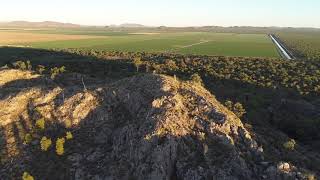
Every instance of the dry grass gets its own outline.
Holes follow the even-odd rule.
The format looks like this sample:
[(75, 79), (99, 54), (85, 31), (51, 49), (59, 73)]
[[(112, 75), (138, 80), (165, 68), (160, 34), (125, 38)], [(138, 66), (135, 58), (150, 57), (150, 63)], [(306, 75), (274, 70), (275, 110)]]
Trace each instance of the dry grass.
[(0, 34), (0, 46), (3, 45), (9, 45), (26, 43), (35, 42), (43, 42), (52, 41), (65, 40), (69, 40), (88, 39), (97, 38), (97, 36), (79, 35), (72, 35), (52, 34), (41, 34), (31, 33), (11, 32), (5, 32), (1, 31)]
[(7, 83), (9, 83), (13, 81), (19, 80), (23, 80), (32, 79), (39, 77), (39, 75), (32, 74), (30, 71), (11, 70), (10, 70), (4, 70), (0, 71), (0, 88)]

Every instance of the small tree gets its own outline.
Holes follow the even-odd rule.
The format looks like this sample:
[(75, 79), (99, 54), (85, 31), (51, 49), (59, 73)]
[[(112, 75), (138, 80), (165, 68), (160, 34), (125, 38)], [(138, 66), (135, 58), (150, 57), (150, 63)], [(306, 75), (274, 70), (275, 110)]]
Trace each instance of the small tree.
[(225, 102), (225, 106), (231, 111), (233, 110), (233, 105), (232, 101), (228, 100)]
[(241, 103), (237, 102), (238, 103), (233, 104), (233, 102), (229, 100), (228, 100), (224, 103), (227, 108), (231, 111), (238, 117), (240, 118), (244, 116), (243, 115), (247, 112), (246, 111)]
[(39, 119), (36, 121), (36, 127), (40, 130), (44, 130), (45, 128), (45, 119), (43, 118)]
[(27, 172), (24, 172), (22, 176), (22, 179), (25, 180), (34, 180), (34, 177)]
[(23, 70), (27, 70), (27, 64), (26, 66), (25, 62), (21, 61), (16, 61), (18, 62), (13, 63), (13, 66), (17, 69)]
[(30, 133), (27, 133), (24, 138), (24, 143), (23, 144), (27, 145), (28, 144), (32, 141), (32, 137)]
[(66, 134), (65, 138), (68, 140), (74, 139), (73, 138), (73, 136), (71, 132), (66, 132)]
[(39, 74), (43, 74), (43, 73), (45, 70), (45, 66), (41, 65), (38, 65), (37, 68), (37, 70)]
[(176, 62), (174, 60), (168, 59), (165, 61), (165, 65), (168, 70), (172, 72), (176, 71), (180, 68), (176, 65)]
[(237, 116), (237, 117), (241, 118), (246, 112), (242, 104), (238, 102), (235, 104), (234, 103), (233, 111)]
[(41, 150), (44, 151), (48, 151), (48, 150), (52, 144), (52, 140), (51, 139), (44, 136), (44, 138), (43, 136), (40, 142)]
[(191, 81), (197, 84), (202, 85), (203, 85), (203, 82), (199, 74), (195, 73), (196, 74), (193, 74), (190, 78)]
[(51, 69), (51, 79), (56, 79), (54, 78), (60, 74), (64, 73), (66, 71), (65, 66), (63, 66), (59, 68), (57, 67), (55, 67)]
[(288, 150), (293, 151), (295, 148), (296, 143), (294, 139), (290, 139), (290, 140), (284, 143), (283, 146), (284, 148)]
[(27, 70), (31, 71), (32, 70), (32, 66), (30, 61), (29, 60), (26, 62), (26, 66)]
[(139, 67), (141, 66), (142, 62), (140, 57), (135, 57), (137, 58), (134, 58), (133, 62), (136, 68), (136, 72), (139, 72)]
[(64, 153), (64, 147), (65, 139), (63, 136), (62, 138), (58, 138), (56, 142), (56, 153), (59, 155), (63, 155)]

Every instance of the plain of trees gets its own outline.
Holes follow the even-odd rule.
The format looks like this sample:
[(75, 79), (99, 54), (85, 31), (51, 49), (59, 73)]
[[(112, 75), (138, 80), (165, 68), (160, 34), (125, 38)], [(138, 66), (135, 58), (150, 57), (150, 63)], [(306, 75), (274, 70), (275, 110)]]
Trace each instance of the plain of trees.
[(320, 59), (320, 32), (316, 31), (318, 32), (306, 32), (308, 33), (302, 32), (288, 32), (284, 33), (284, 32), (277, 33), (277, 34), (280, 38), (293, 53), (299, 58), (304, 58), (310, 60), (314, 60), (319, 61)]

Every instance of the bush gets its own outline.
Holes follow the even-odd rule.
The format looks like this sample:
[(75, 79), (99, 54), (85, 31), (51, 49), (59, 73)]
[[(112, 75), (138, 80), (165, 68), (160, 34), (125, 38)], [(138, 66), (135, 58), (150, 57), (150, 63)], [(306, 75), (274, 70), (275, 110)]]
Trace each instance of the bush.
[(176, 64), (174, 60), (168, 59), (165, 61), (165, 65), (168, 69), (170, 71), (174, 72), (178, 70), (179, 68)]
[(27, 60), (26, 65), (27, 70), (31, 71), (32, 70), (32, 66), (30, 61), (28, 61)]
[(233, 102), (229, 100), (225, 102), (225, 106), (231, 111), (239, 118), (242, 118), (243, 116), (246, 112), (246, 111), (241, 103), (238, 102), (234, 104), (233, 103)]
[(66, 135), (66, 139), (68, 140), (73, 139), (73, 136), (71, 132), (67, 132)]
[(45, 70), (45, 66), (41, 65), (38, 65), (37, 68), (37, 70), (39, 74), (43, 74), (43, 73)]
[(51, 145), (52, 143), (51, 139), (44, 136), (44, 138), (43, 136), (40, 142), (41, 148), (42, 151), (47, 151)]
[(238, 102), (235, 104), (234, 103), (233, 111), (237, 116), (238, 117), (240, 118), (244, 116), (243, 115), (246, 113), (245, 109), (244, 109), (242, 104)]
[(33, 176), (31, 176), (28, 172), (24, 172), (22, 178), (24, 180), (34, 180)]
[(27, 133), (25, 136), (24, 140), (24, 144), (28, 144), (32, 141), (32, 137), (30, 133)]
[(60, 74), (64, 73), (66, 71), (65, 66), (60, 67), (59, 68), (57, 67), (51, 68), (51, 79), (55, 79), (57, 75), (58, 76)]
[(16, 61), (18, 62), (13, 63), (14, 68), (22, 70), (27, 70), (27, 66), (25, 62), (21, 61)]
[(283, 146), (284, 148), (288, 150), (293, 151), (295, 148), (296, 143), (294, 139), (290, 139), (289, 141), (284, 143)]
[(203, 85), (203, 82), (200, 75), (196, 73), (194, 74), (190, 77), (190, 79), (191, 81), (197, 84), (202, 85)]
[(64, 148), (65, 138), (58, 138), (56, 142), (56, 153), (59, 155), (63, 155), (64, 153)]
[(141, 66), (142, 62), (140, 57), (135, 57), (137, 58), (134, 58), (133, 62), (136, 68), (136, 71), (139, 72), (139, 67)]
[(229, 100), (225, 102), (225, 106), (231, 111), (233, 110), (233, 102)]
[(306, 176), (307, 180), (316, 180), (316, 178), (314, 174), (308, 173)]
[(14, 63), (13, 64), (14, 68), (22, 70), (32, 70), (32, 66), (30, 61), (25, 61), (27, 62), (22, 61), (18, 61)]
[(44, 118), (42, 118), (36, 121), (36, 127), (40, 129), (40, 130), (44, 130), (45, 128), (45, 122)]

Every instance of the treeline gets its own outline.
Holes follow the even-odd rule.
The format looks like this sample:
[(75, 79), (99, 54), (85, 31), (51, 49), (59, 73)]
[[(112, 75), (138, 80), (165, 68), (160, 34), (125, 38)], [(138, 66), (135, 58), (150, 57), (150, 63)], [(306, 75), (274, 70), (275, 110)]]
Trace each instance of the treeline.
[(137, 65), (142, 67), (141, 70), (150, 71), (156, 71), (157, 73), (161, 73), (174, 75), (189, 76), (195, 73), (201, 74), (201, 76), (214, 78), (218, 80), (233, 80), (258, 86), (275, 89), (282, 88), (286, 88), (293, 89), (303, 95), (307, 95), (311, 93), (320, 94), (320, 63), (312, 61), (288, 61), (279, 59), (231, 57), (227, 57), (221, 56), (217, 57), (209, 56), (188, 56), (180, 55), (159, 53), (161, 54), (145, 53), (111, 52), (99, 51), (68, 50), (64, 50), (65, 52), (74, 53), (84, 56), (94, 56), (100, 59), (110, 60), (111, 59), (126, 59), (130, 60), (134, 63), (138, 63)]
[[(89, 73), (89, 67), (86, 68), (80, 64), (96, 68), (94, 63), (98, 62), (99, 70), (109, 72), (99, 72), (102, 76), (114, 71), (126, 71), (130, 73), (136, 69), (140, 72), (153, 72), (174, 75), (185, 76), (189, 76), (195, 73), (199, 74), (203, 77), (207, 77), (218, 80), (231, 80), (266, 88), (275, 89), (284, 88), (294, 90), (303, 95), (316, 94), (320, 94), (320, 61), (314, 61), (302, 60), (292, 61), (270, 58), (231, 57), (217, 56), (197, 56), (160, 53), (128, 52), (113, 52), (94, 50), (85, 50), (73, 49), (49, 51), (45, 50), (38, 51), (29, 49), (30, 52), (23, 52), (19, 57), (19, 53), (13, 57), (17, 60), (23, 60), (23, 58), (45, 64), (66, 64), (73, 67), (67, 68)], [(1, 57), (1, 59), (11, 59), (7, 57)], [(45, 60), (48, 59), (54, 59), (55, 56), (57, 60)], [(102, 67), (104, 63), (105, 67)]]

